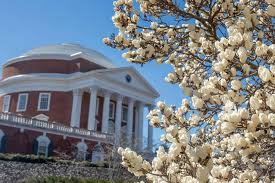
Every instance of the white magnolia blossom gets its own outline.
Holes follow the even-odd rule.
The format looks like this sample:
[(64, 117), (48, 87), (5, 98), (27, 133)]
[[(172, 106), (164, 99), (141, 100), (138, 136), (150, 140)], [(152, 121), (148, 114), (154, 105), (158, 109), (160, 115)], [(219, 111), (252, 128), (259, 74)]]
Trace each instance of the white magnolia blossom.
[(248, 53), (245, 47), (240, 47), (237, 52), (239, 56), (240, 60), (241, 63), (245, 63), (247, 58)]
[(250, 101), (249, 99), (250, 105), (253, 109), (258, 110), (261, 106), (261, 102), (257, 97), (254, 96), (250, 97)]
[(239, 89), (243, 86), (242, 85), (241, 81), (237, 80), (233, 80), (232, 82), (231, 80), (231, 85), (232, 89), (237, 90), (235, 91), (241, 90)]
[(203, 107), (204, 105), (204, 101), (200, 98), (196, 96), (193, 96), (192, 98), (192, 102), (195, 109), (199, 109)]
[(258, 73), (260, 78), (263, 82), (267, 82), (271, 80), (271, 74), (269, 70), (270, 69), (265, 68), (267, 67), (261, 66), (258, 68)]
[(267, 106), (269, 106), (271, 110), (275, 111), (275, 94), (271, 94), (273, 95), (269, 95), (267, 98), (266, 102)]
[(267, 13), (271, 16), (275, 17), (275, 6), (273, 5), (269, 5), (267, 8)]
[(150, 163), (128, 148), (119, 148), (118, 151), (122, 158), (122, 164), (132, 173), (137, 176), (143, 176), (148, 182), (159, 183), (205, 183), (209, 182), (218, 183), (228, 182), (235, 183), (274, 182), (275, 174), (274, 156), (275, 152), (274, 140), (275, 136), (275, 42), (274, 38), (275, 26), (275, 0), (222, 0), (216, 1), (188, 0), (184, 1), (168, 0), (123, 0), (116, 0), (114, 4), (114, 15), (112, 19), (119, 32), (109, 38), (104, 38), (103, 42), (111, 47), (124, 51), (123, 58), (132, 63), (143, 64), (153, 61), (159, 64), (165, 63), (171, 66), (173, 71), (167, 74), (164, 81), (179, 85), (184, 95), (181, 105), (177, 108), (160, 101), (155, 109), (150, 111), (147, 117), (151, 126), (162, 129), (164, 133), (159, 140), (167, 145), (166, 150), (163, 146), (157, 147), (156, 155)]

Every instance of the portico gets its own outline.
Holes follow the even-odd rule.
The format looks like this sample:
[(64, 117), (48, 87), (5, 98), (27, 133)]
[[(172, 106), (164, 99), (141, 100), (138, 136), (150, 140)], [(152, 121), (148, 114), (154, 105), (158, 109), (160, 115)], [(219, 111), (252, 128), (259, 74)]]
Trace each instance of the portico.
[[(98, 131), (97, 125), (101, 125), (101, 133), (106, 134), (111, 134), (115, 136), (114, 143), (117, 147), (118, 146), (126, 143), (127, 145), (136, 146), (138, 150), (142, 150), (144, 146), (143, 144), (144, 138), (143, 130), (144, 112), (145, 107), (151, 108), (152, 104), (148, 103), (145, 103), (145, 101), (139, 100), (134, 96), (124, 95), (115, 91), (109, 90), (98, 85), (89, 86), (89, 87), (74, 89), (73, 92), (73, 100), (71, 118), (71, 127), (80, 127), (81, 111), (81, 107), (82, 97), (84, 92), (89, 92), (90, 96), (89, 107), (88, 122), (87, 130)], [(152, 149), (152, 140), (153, 135), (151, 127), (148, 127), (148, 139), (146, 140), (148, 144), (146, 145), (148, 149)], [(103, 98), (102, 110), (102, 114), (97, 114), (99, 103), (98, 97)], [(97, 121), (96, 116), (98, 115), (102, 115), (101, 121)], [(112, 111), (114, 114), (114, 118), (112, 118)], [(111, 104), (115, 104), (113, 109)]]

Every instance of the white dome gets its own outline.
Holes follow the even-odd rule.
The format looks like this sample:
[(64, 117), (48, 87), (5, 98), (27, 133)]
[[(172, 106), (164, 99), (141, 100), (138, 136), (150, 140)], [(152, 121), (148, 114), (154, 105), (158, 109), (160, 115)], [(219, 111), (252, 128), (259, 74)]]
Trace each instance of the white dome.
[(49, 45), (38, 47), (31, 50), (25, 53), (21, 56), (14, 58), (8, 61), (5, 65), (9, 65), (13, 63), (25, 60), (32, 59), (57, 59), (72, 60), (76, 58), (83, 58), (96, 64), (103, 66), (107, 68), (112, 68), (116, 67), (112, 64), (112, 61), (102, 54), (92, 49), (86, 48), (78, 44), (74, 44), (64, 43), (63, 44)]

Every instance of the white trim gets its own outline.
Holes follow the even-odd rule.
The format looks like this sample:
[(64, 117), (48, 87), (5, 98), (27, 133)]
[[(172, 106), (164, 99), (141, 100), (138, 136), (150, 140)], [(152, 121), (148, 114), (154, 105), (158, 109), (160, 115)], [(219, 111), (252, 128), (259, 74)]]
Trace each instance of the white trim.
[[(3, 97), (2, 111), (3, 112), (9, 112), (10, 105), (10, 101), (11, 97), (10, 95), (6, 95), (4, 96)], [(4, 111), (6, 105), (7, 107), (6, 111), (5, 109)], [(7, 102), (7, 104), (4, 103)], [(6, 99), (7, 98), (9, 99)]]
[[(51, 93), (49, 92), (41, 92), (43, 93), (39, 93), (39, 95), (38, 106), (37, 111), (49, 111), (50, 109), (51, 95)], [(41, 109), (41, 101), (42, 95), (47, 95), (48, 96), (48, 100), (47, 109)]]
[(110, 117), (110, 114), (111, 110), (109, 110), (109, 114), (107, 115), (109, 115), (109, 119), (115, 120), (115, 102), (111, 101), (110, 100), (109, 109), (111, 105), (112, 107), (112, 113)]
[[(18, 94), (17, 105), (16, 112), (22, 112), (26, 111), (28, 100), (28, 93), (20, 93)], [(20, 101), (21, 96), (26, 96), (26, 100), (24, 106), (24, 108), (23, 109), (19, 109)]]
[(49, 116), (46, 115), (41, 113), (42, 114), (35, 115), (37, 116), (32, 117), (32, 119), (37, 119), (43, 121), (48, 121), (49, 120)]
[(126, 97), (133, 98), (134, 100), (141, 101), (147, 104), (154, 104), (154, 100), (160, 95), (153, 90), (149, 87), (145, 87), (148, 85), (144, 81), (144, 87), (142, 87), (126, 83), (127, 82), (121, 81), (122, 82), (112, 80), (112, 78), (104, 78), (104, 72), (110, 72), (119, 70), (124, 70), (128, 72), (137, 72), (133, 68), (125, 67), (127, 68), (111, 69), (106, 69), (96, 70), (84, 73), (62, 74), (54, 74), (50, 73), (44, 74), (30, 74), (13, 76), (0, 81), (0, 93), (4, 94), (9, 93), (27, 91), (70, 91), (76, 88), (88, 88), (92, 86), (92, 85), (96, 85), (103, 89), (110, 91), (113, 93), (122, 93)]
[[(159, 97), (159, 94), (148, 82), (137, 70), (132, 67), (120, 67), (122, 68), (106, 69), (98, 69), (83, 73), (77, 72), (70, 74), (49, 73), (35, 73), (19, 75), (12, 76), (4, 79), (0, 82), (0, 86), (5, 84), (9, 82), (9, 80), (14, 80), (23, 81), (27, 79), (32, 80), (45, 80), (54, 79), (58, 81), (65, 81), (67, 82), (73, 80), (80, 80), (93, 78), (97, 76), (99, 74), (116, 71), (120, 71), (124, 70), (128, 72), (132, 71), (133, 72), (142, 80), (147, 87), (148, 87), (149, 91), (147, 91), (150, 95), (155, 96), (155, 98)], [(133, 87), (127, 83), (123, 82), (125, 88), (126, 87)], [(136, 86), (135, 90), (136, 89), (140, 90), (140, 88)], [(145, 92), (147, 92), (146, 91), (142, 90)], [(99, 79), (101, 78), (96, 78)]]
[(156, 98), (152, 96), (148, 93), (140, 92), (139, 90), (135, 89), (130, 89), (126, 87), (113, 83), (108, 82), (110, 81), (99, 80), (95, 78), (91, 78), (84, 80), (78, 80), (74, 82), (69, 82), (65, 80), (62, 81), (49, 78), (47, 79), (40, 80), (39, 78), (35, 79), (31, 79), (27, 77), (22, 76), (19, 80), (14, 81), (10, 82), (4, 84), (6, 85), (1, 85), (1, 80), (0, 83), (0, 91), (1, 95), (7, 94), (10, 93), (22, 92), (35, 91), (57, 91), (66, 92), (71, 91), (76, 88), (87, 88), (91, 86), (92, 85), (96, 85), (100, 86), (101, 89), (112, 91), (112, 93), (122, 93), (126, 97), (132, 98), (137, 101), (142, 101), (148, 104), (154, 104), (154, 99)]
[(83, 138), (88, 140), (97, 141), (109, 144), (113, 144), (113, 136), (110, 134), (104, 134), (97, 132), (87, 130), (83, 129), (69, 127), (61, 124), (42, 121), (25, 119), (24, 117), (17, 116), (14, 120), (10, 121), (12, 115), (10, 114), (3, 114), (1, 115), (0, 116), (0, 125), (9, 127), (12, 126), (15, 128), (23, 128), (26, 130), (30, 130), (39, 132), (43, 134), (49, 134), (53, 133), (57, 135), (71, 137), (82, 140), (81, 139)]

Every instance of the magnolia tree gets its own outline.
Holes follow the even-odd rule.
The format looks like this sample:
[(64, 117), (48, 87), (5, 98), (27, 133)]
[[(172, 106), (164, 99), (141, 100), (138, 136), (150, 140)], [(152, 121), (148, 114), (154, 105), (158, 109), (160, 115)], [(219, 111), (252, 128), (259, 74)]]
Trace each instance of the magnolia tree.
[[(125, 175), (127, 175), (127, 171), (126, 173), (125, 170), (121, 165), (121, 157), (117, 152), (117, 148), (113, 146), (105, 146), (105, 161), (104, 163), (108, 166), (109, 172), (109, 179), (110, 181), (119, 180), (123, 180), (125, 179)], [(130, 145), (126, 134), (127, 133), (123, 133), (121, 136), (120, 141), (120, 146), (123, 147), (131, 146), (131, 149), (134, 150), (138, 150), (137, 143), (141, 141), (145, 141), (145, 139), (138, 139), (134, 138), (132, 139), (133, 143), (131, 144)], [(152, 154), (150, 153), (152, 152), (148, 152), (148, 150), (144, 150), (146, 151), (140, 152), (143, 154), (139, 154), (145, 157), (147, 157)], [(132, 182), (134, 182), (134, 180), (138, 180), (134, 177), (130, 177), (133, 179), (131, 180), (128, 179), (127, 181)], [(131, 178), (128, 176), (127, 176), (127, 177)]]
[(136, 176), (144, 176), (148, 182), (160, 183), (171, 182), (235, 182), (274, 182), (275, 172), (275, 49), (275, 0), (138, 0), (134, 2), (130, 0), (119, 0), (114, 2), (114, 9), (115, 13), (112, 19), (119, 33), (103, 40), (108, 46), (124, 51), (123, 57), (132, 63), (144, 64), (151, 61), (169, 64), (175, 69), (164, 80), (173, 84), (177, 84), (186, 93), (181, 105), (176, 110), (163, 102), (158, 102), (157, 108), (151, 111), (147, 117), (153, 127), (160, 128), (165, 131), (160, 140), (170, 144), (169, 151), (160, 146), (152, 162), (148, 162), (139, 155), (128, 148), (119, 148), (118, 152), (122, 157), (122, 165)]

